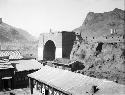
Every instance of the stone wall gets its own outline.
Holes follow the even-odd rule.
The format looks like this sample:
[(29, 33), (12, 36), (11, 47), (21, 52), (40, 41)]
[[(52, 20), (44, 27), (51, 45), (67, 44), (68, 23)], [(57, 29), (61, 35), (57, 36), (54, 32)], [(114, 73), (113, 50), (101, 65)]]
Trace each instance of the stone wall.
[(56, 49), (55, 54), (55, 58), (62, 58), (62, 33), (60, 32), (52, 32), (48, 33), (42, 33), (39, 38), (38, 51), (38, 60), (43, 60), (43, 56), (44, 48), (46, 44), (48, 41), (52, 41), (54, 44)]

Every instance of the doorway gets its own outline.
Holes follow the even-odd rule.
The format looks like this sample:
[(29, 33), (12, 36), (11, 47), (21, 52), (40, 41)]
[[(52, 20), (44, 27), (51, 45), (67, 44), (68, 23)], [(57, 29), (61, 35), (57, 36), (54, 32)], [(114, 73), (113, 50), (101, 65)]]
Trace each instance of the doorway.
[(8, 90), (12, 89), (12, 78), (10, 77), (5, 77), (7, 78), (2, 78), (3, 89)]
[(55, 55), (56, 47), (53, 41), (49, 40), (45, 43), (43, 54), (43, 58), (44, 60), (48, 60), (51, 61), (55, 59)]

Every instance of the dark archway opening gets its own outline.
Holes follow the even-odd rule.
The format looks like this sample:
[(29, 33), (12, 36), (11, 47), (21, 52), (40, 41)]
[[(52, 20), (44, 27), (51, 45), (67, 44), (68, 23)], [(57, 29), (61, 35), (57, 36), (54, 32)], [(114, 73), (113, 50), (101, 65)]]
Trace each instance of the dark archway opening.
[(102, 49), (102, 47), (104, 43), (101, 42), (97, 44), (99, 45), (96, 47), (96, 56), (101, 53)]
[(96, 51), (97, 51), (101, 52), (103, 43), (98, 43), (98, 45), (96, 49)]
[(47, 60), (51, 61), (55, 59), (55, 52), (56, 48), (54, 42), (50, 40), (48, 40), (45, 45), (44, 47), (43, 56), (43, 60)]

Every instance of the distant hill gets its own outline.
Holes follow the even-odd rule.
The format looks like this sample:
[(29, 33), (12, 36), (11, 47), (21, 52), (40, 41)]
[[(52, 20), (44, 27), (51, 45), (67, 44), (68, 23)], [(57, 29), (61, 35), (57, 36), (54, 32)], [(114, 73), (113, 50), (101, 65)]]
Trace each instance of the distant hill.
[(8, 42), (21, 42), (19, 43), (26, 42), (32, 42), (36, 41), (35, 37), (34, 37), (24, 30), (17, 28), (14, 27), (3, 22), (1, 22), (0, 25), (0, 41), (1, 43)]
[(38, 43), (37, 39), (24, 30), (22, 29), (16, 28), (1, 21), (3, 20), (0, 18), (0, 50), (19, 50), (19, 51), (24, 58), (36, 58), (37, 56), (37, 43)]

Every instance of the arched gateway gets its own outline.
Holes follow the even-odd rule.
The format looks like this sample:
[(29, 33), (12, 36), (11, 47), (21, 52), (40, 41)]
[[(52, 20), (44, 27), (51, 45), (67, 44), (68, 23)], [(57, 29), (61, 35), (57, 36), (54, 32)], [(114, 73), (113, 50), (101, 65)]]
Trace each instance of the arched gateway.
[(39, 38), (38, 53), (38, 60), (54, 60), (56, 58), (68, 58), (70, 57), (70, 53), (72, 49), (73, 44), (75, 39), (75, 33), (73, 32), (68, 32), (65, 31), (61, 32), (56, 32), (52, 33), (54, 32), (46, 33), (42, 33)]
[(49, 40), (45, 43), (45, 44), (43, 52), (43, 59), (46, 60), (54, 60), (55, 59), (55, 55), (56, 47), (53, 41)]

